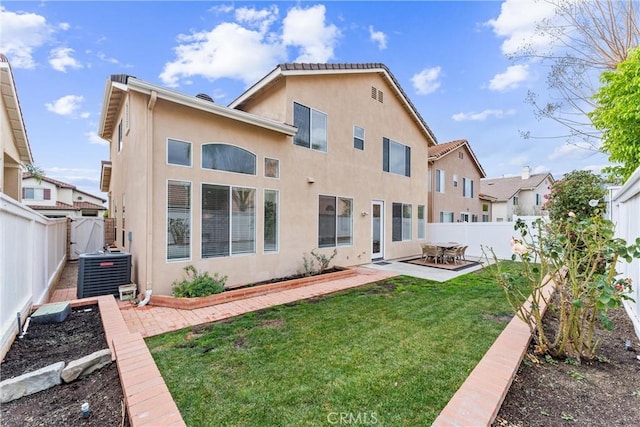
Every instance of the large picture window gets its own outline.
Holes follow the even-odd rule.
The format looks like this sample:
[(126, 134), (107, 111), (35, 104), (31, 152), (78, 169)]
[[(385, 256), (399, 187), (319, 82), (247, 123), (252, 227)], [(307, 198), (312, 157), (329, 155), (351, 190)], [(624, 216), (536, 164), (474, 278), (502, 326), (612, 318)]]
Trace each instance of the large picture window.
[(202, 184), (202, 246), (201, 250), (203, 258), (228, 256), (232, 254), (255, 253), (255, 189), (216, 185)]
[(256, 175), (256, 158), (255, 154), (236, 146), (225, 144), (213, 143), (215, 144), (206, 144), (202, 146), (202, 168), (253, 175)]
[(294, 102), (293, 113), (293, 117), (294, 125), (298, 130), (294, 138), (294, 144), (300, 146), (324, 152), (327, 152), (327, 115), (323, 113), (303, 105)]
[(411, 214), (412, 204), (392, 203), (392, 241), (400, 241), (411, 240)]
[(171, 139), (167, 139), (167, 162), (168, 164), (184, 166), (192, 166), (191, 153), (191, 143)]
[(330, 196), (319, 196), (319, 218), (318, 247), (330, 247), (346, 245), (351, 245), (353, 241), (353, 203), (352, 199)]
[(167, 188), (167, 260), (180, 260), (189, 259), (191, 255), (190, 250), (191, 218), (191, 182), (169, 180)]
[(278, 252), (279, 214), (279, 192), (276, 190), (272, 190), (264, 189), (264, 252)]
[(383, 138), (383, 171), (393, 173), (409, 177), (411, 176), (411, 147), (402, 144), (394, 141), (387, 138)]

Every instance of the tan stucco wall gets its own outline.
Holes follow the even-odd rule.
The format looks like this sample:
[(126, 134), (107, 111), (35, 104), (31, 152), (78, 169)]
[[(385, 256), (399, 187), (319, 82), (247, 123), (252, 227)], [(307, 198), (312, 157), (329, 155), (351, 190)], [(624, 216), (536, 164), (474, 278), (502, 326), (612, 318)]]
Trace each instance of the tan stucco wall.
[[(430, 222), (440, 223), (440, 212), (454, 212), (454, 222), (460, 221), (460, 214), (464, 212), (470, 215), (469, 222), (471, 222), (471, 215), (475, 214), (478, 218), (478, 222), (482, 222), (482, 203), (478, 197), (480, 190), (481, 175), (473, 160), (469, 151), (465, 145), (454, 150), (431, 164), (429, 172), (431, 177), (430, 200)], [(445, 171), (445, 193), (435, 192), (435, 174), (437, 169)], [(463, 197), (463, 178), (473, 179), (473, 198)], [(456, 175), (458, 184), (454, 187), (454, 175)], [(458, 156), (462, 152), (462, 159)]]
[[(337, 247), (338, 253), (332, 265), (350, 266), (371, 262), (371, 201), (385, 201), (385, 259), (419, 254), (417, 205), (427, 205), (427, 143), (424, 135), (382, 79), (376, 73), (362, 76), (288, 78), (286, 88), (282, 84), (273, 103), (269, 96), (261, 104), (285, 109), (283, 122), (292, 123), (293, 100), (328, 114), (328, 153), (294, 146), (291, 137), (158, 99), (152, 114), (147, 111), (147, 95), (130, 93), (131, 130), (124, 138), (124, 149), (117, 154), (115, 136), (110, 148), (113, 172), (111, 180), (111, 198), (117, 200), (118, 242), (121, 246), (122, 194), (126, 193), (126, 229), (133, 232), (132, 244), (125, 242), (124, 249), (133, 253), (134, 279), (142, 291), (148, 282), (156, 294), (170, 294), (172, 281), (182, 277), (182, 269), (191, 263), (201, 270), (226, 274), (230, 286), (288, 275), (302, 270), (302, 256), (318, 246), (318, 195), (353, 198), (353, 245)], [(256, 254), (202, 259), (200, 247), (201, 187), (203, 183), (256, 188)], [(167, 179), (190, 181), (192, 190), (191, 259), (186, 261), (166, 261)], [(257, 176), (201, 169), (201, 143), (222, 142), (249, 150), (257, 156)], [(263, 189), (275, 189), (280, 191), (279, 225), (279, 253), (263, 254)], [(412, 147), (411, 178), (382, 172), (382, 140), (384, 136)], [(391, 242), (392, 202), (412, 204), (412, 241)], [(192, 142), (192, 167), (184, 167), (166, 164), (166, 138)], [(147, 182), (146, 131), (149, 118), (153, 124), (152, 210), (147, 210)], [(264, 157), (277, 158), (280, 162), (280, 179), (264, 178)], [(366, 128), (365, 151), (353, 149), (353, 124)], [(382, 104), (370, 97), (372, 84), (385, 92), (385, 100)], [(152, 248), (152, 263), (147, 269), (145, 252), (149, 241)], [(329, 254), (334, 248), (327, 248), (320, 251)]]

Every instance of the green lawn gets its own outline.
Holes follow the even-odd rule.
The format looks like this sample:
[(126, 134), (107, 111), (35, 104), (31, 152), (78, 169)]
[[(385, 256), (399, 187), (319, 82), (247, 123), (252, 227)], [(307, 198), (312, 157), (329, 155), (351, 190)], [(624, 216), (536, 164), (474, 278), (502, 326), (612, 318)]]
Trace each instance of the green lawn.
[[(486, 269), (442, 283), (407, 277), (401, 277), (321, 298), (248, 314), (223, 322), (204, 325), (150, 338), (146, 340), (156, 362), (187, 424), (191, 426), (261, 426), (340, 425), (339, 420), (389, 426), (427, 426), (432, 422), (499, 334), (506, 324), (504, 317), (510, 314), (503, 292)], [(508, 269), (519, 268), (516, 263), (508, 263)]]

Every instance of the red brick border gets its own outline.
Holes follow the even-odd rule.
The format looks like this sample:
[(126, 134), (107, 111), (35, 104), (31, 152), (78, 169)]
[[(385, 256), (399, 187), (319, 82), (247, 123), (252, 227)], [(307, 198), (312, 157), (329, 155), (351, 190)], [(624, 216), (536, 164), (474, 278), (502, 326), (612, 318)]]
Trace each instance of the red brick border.
[[(530, 343), (531, 333), (527, 324), (515, 315), (510, 322), (438, 416), (431, 427), (468, 426), (490, 426), (496, 417)], [(541, 309), (543, 313), (546, 309), (546, 302), (555, 290), (555, 282), (544, 278), (546, 283), (542, 291), (544, 299), (541, 303)], [(522, 306), (530, 307), (530, 299)]]
[(313, 284), (336, 280), (354, 276), (358, 273), (353, 269), (344, 269), (339, 271), (325, 274), (296, 279), (280, 282), (226, 291), (221, 293), (205, 297), (191, 298), (179, 298), (171, 296), (157, 295), (152, 295), (149, 304), (154, 306), (187, 310), (191, 310), (244, 299), (248, 298), (301, 287)]

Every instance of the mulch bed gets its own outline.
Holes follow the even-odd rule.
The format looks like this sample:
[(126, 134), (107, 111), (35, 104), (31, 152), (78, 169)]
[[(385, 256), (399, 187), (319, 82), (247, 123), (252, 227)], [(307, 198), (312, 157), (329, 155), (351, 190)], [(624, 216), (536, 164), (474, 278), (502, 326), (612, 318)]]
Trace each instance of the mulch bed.
[[(640, 360), (636, 359), (640, 351), (640, 341), (635, 334), (632, 324), (623, 307), (609, 311), (609, 317), (616, 323), (613, 332), (601, 330), (596, 333), (601, 341), (595, 360), (576, 363), (571, 360), (555, 360), (534, 354), (533, 344), (529, 349), (499, 412), (494, 426), (504, 427), (551, 426), (569, 425), (597, 427), (622, 426), (637, 426), (640, 422)], [(553, 312), (549, 311), (544, 318), (545, 328), (554, 329), (556, 322)], [(633, 350), (624, 349), (626, 340), (631, 340)]]
[[(3, 426), (49, 426), (66, 425), (89, 426), (115, 426), (128, 425), (128, 420), (123, 419), (124, 399), (116, 365), (112, 363), (105, 367), (69, 384), (62, 384), (2, 405), (1, 416)], [(15, 377), (41, 368), (60, 361), (69, 362), (108, 347), (97, 305), (73, 308), (72, 312), (64, 322), (48, 324), (31, 323), (24, 338), (17, 338), (0, 366), (2, 380)], [(84, 420), (80, 407), (83, 402), (90, 403), (90, 417)]]

